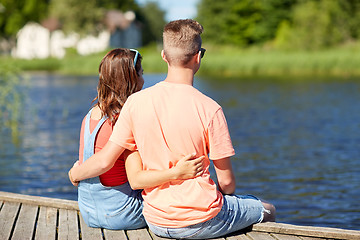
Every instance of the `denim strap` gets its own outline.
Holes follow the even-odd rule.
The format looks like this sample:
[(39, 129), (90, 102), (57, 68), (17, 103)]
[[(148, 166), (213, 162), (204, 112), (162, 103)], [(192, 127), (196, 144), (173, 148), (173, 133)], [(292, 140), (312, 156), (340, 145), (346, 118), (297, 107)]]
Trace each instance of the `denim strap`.
[(91, 133), (90, 130), (90, 123), (91, 113), (93, 109), (91, 109), (88, 113), (85, 120), (84, 133), (84, 147), (83, 158), (83, 162), (94, 154), (95, 146), (95, 139), (99, 130), (103, 124), (107, 119), (106, 115), (102, 117), (95, 128)]

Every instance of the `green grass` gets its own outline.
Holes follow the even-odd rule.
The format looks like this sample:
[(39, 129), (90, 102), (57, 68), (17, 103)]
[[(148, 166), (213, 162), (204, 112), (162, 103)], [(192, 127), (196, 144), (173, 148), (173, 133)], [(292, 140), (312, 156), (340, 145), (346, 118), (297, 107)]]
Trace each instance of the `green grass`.
[[(356, 54), (360, 49), (360, 43), (355, 43), (335, 48), (310, 52), (304, 51), (282, 51), (257, 47), (245, 49), (227, 46), (204, 46), (207, 50), (198, 74), (205, 76), (224, 77), (228, 78), (235, 77), (255, 76), (292, 77), (314, 76), (335, 77), (356, 77), (360, 76), (360, 54)], [(29, 60), (15, 59), (8, 57), (0, 56), (0, 61), (15, 66), (23, 71), (50, 71), (63, 74), (94, 75), (98, 74), (98, 66), (105, 52), (87, 56), (81, 56), (71, 52), (63, 59), (45, 59)], [(143, 67), (146, 73), (161, 73), (166, 72), (167, 66), (165, 62), (161, 59), (160, 52), (161, 49), (155, 46), (150, 46), (139, 49), (143, 57)]]
[(234, 76), (276, 76), (280, 77), (285, 76), (326, 76), (343, 77), (360, 76), (360, 54), (356, 54), (360, 49), (360, 45), (346, 46), (313, 52), (299, 51), (289, 51), (267, 50), (256, 48), (248, 49), (244, 49), (225, 47), (209, 47), (203, 60), (199, 74), (231, 77)]

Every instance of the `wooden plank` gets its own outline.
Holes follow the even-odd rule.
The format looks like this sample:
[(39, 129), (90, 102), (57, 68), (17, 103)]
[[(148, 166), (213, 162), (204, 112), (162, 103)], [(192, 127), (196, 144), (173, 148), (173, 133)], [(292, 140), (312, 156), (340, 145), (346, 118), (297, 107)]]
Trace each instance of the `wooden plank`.
[(260, 240), (274, 240), (276, 239), (269, 234), (270, 233), (260, 232), (248, 232), (247, 235), (248, 236), (253, 239)]
[(57, 212), (57, 208), (46, 207), (42, 207), (41, 205), (38, 218), (36, 230), (35, 239), (46, 239), (50, 240), (55, 239), (56, 235)]
[(148, 232), (149, 230), (150, 236), (151, 236), (153, 240), (165, 240), (169, 238), (166, 238), (160, 237), (156, 235), (149, 229)]
[(62, 199), (51, 198), (35, 196), (32, 196), (20, 194), (5, 192), (0, 191), (0, 200), (15, 202), (19, 202), (32, 205), (39, 205), (58, 208), (69, 209), (79, 210), (77, 201), (66, 200)]
[(226, 237), (226, 240), (253, 240), (244, 233), (240, 233), (240, 234), (234, 236)]
[(79, 215), (80, 221), (80, 226), (81, 238), (85, 240), (102, 240), (102, 235), (101, 228), (92, 228), (88, 226), (87, 226), (82, 217), (80, 213)]
[[(52, 208), (59, 208), (58, 239), (80, 239), (78, 224), (84, 227), (80, 232), (86, 236), (89, 234), (96, 236), (95, 239), (102, 239), (102, 234), (101, 229), (95, 229), (89, 228), (83, 223), (78, 223), (77, 210), (78, 212), (78, 205), (76, 201), (31, 196), (4, 192), (0, 192), (0, 234), (1, 238), (8, 239), (12, 237), (12, 239), (37, 238), (37, 232), (34, 233), (39, 206), (46, 206)], [(240, 239), (246, 239), (257, 233), (265, 233), (265, 235), (259, 235), (256, 239), (265, 237), (266, 233), (271, 233), (274, 237), (283, 238), (283, 236), (277, 234), (284, 234), (289, 236), (294, 235), (299, 236), (299, 238), (305, 240), (325, 238), (330, 239), (360, 239), (360, 231), (333, 228), (298, 226), (289, 224), (277, 223), (260, 223), (253, 226), (252, 232), (247, 234), (235, 233), (225, 238), (229, 240)], [(156, 240), (164, 239), (151, 234), (145, 229), (136, 232), (139, 230), (125, 232), (129, 236), (135, 239), (151, 239), (151, 235)], [(122, 236), (110, 231), (104, 230), (104, 237), (106, 232), (109, 238)], [(39, 213), (39, 226), (41, 226), (41, 219), (43, 215)], [(64, 218), (69, 220), (59, 220)], [(23, 203), (22, 207), (20, 203)], [(66, 209), (72, 209), (67, 211)]]
[(334, 228), (319, 227), (299, 226), (289, 224), (279, 223), (268, 222), (266, 223), (261, 223), (253, 225), (253, 230), (261, 232), (280, 233), (292, 235), (297, 235), (302, 236), (326, 238), (335, 239), (360, 239), (360, 231), (353, 230), (349, 230)]
[(58, 240), (79, 240), (78, 216), (78, 212), (74, 210), (59, 209), (59, 213), (58, 234)]
[(301, 240), (301, 238), (297, 236), (293, 235), (277, 234), (272, 234), (272, 237), (273, 235), (276, 239), (281, 240)]
[(105, 239), (106, 240), (127, 240), (127, 238), (124, 230), (112, 230), (104, 229), (103, 231)]
[(148, 232), (146, 228), (141, 228), (143, 229), (131, 230), (126, 231), (127, 235), (129, 239), (130, 240), (152, 240), (152, 239), (149, 232)]
[(324, 240), (324, 238), (320, 238), (308, 237), (301, 237), (303, 236), (299, 237), (301, 240)]
[(14, 240), (21, 240), (32, 239), (34, 231), (35, 223), (38, 211), (38, 206), (23, 204), (22, 204), (19, 215), (17, 220), (12, 238)]
[(2, 204), (2, 207), (0, 213), (0, 234), (1, 238), (5, 239), (9, 239), (11, 234), (11, 232), (15, 223), (16, 217), (17, 216), (20, 205), (20, 203), (6, 202)]

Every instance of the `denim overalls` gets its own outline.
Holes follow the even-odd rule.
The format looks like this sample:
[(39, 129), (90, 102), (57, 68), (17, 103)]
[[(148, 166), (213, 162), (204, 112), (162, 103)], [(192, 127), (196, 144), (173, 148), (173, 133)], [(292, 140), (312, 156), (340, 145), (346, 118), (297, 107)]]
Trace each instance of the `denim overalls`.
[[(145, 227), (146, 223), (142, 214), (143, 207), (142, 202), (141, 191), (137, 190), (137, 191), (132, 190), (128, 182), (115, 187), (106, 187), (101, 184), (99, 177), (95, 177), (81, 181), (78, 188), (78, 203), (81, 214), (86, 224), (91, 227), (122, 230), (131, 229), (135, 229)], [(92, 110), (90, 110), (86, 117), (84, 132), (84, 153), (83, 157), (84, 161), (94, 154), (94, 146), (95, 138), (102, 124), (106, 121), (106, 117), (102, 118), (92, 133), (90, 133), (90, 115)]]

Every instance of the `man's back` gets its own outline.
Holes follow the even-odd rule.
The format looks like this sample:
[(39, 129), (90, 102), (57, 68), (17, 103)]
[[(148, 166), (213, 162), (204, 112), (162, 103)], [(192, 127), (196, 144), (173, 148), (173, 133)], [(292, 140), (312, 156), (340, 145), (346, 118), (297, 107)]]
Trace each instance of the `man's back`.
[[(144, 90), (130, 97), (122, 110), (118, 121), (121, 121), (118, 128), (113, 130), (118, 132), (118, 139), (111, 139), (120, 145), (125, 146), (134, 140), (143, 161), (144, 170), (152, 169), (161, 170), (170, 168), (175, 165), (177, 160), (190, 153), (196, 152), (197, 156), (209, 154), (211, 159), (218, 159), (230, 156), (234, 154), (225, 119), (220, 106), (214, 101), (201, 93), (190, 85), (161, 82), (154, 86)], [(217, 190), (215, 183), (211, 180), (209, 170), (209, 159), (205, 159), (206, 171), (200, 176), (194, 179), (186, 180), (176, 180), (152, 189), (144, 189), (144, 214), (150, 223), (168, 227), (178, 227), (191, 225), (211, 219), (220, 211), (222, 204), (222, 195)]]

